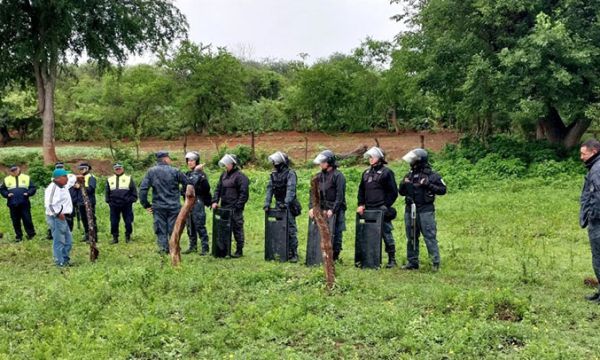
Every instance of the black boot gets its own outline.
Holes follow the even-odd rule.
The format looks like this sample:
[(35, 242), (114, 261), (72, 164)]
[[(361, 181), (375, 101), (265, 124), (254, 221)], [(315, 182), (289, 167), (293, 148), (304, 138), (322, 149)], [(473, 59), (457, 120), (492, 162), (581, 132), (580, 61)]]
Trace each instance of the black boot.
[(112, 244), (117, 244), (119, 242), (118, 235), (113, 235), (113, 239), (111, 243)]
[(600, 291), (599, 291), (595, 293), (587, 296), (586, 297), (585, 296), (586, 300), (596, 302), (596, 301), (600, 301)]
[(402, 266), (403, 271), (404, 270), (417, 270), (419, 269), (419, 265), (411, 264), (412, 263), (408, 263)]
[(82, 238), (81, 242), (86, 242), (90, 241), (88, 239), (88, 233), (84, 233), (83, 237)]
[(388, 254), (389, 258), (388, 265), (387, 263), (386, 268), (392, 268), (396, 266), (397, 265), (396, 263), (395, 256), (395, 252), (390, 251)]
[(339, 259), (340, 251), (334, 251), (333, 254), (333, 261), (338, 261)]
[(203, 256), (207, 255), (209, 252), (209, 248), (207, 247), (203, 247), (201, 251), (200, 255)]
[(289, 257), (289, 262), (293, 263), (297, 263), (298, 261), (298, 257), (297, 252), (296, 250), (292, 250)]
[(235, 253), (232, 255), (230, 256), (233, 258), (239, 258), (243, 257), (243, 248), (240, 246), (239, 245), (236, 249)]
[(188, 249), (183, 252), (183, 254), (190, 254), (196, 252), (196, 248), (194, 247), (189, 247)]
[(125, 239), (126, 243), (130, 243), (131, 241), (131, 236), (130, 234), (126, 234)]

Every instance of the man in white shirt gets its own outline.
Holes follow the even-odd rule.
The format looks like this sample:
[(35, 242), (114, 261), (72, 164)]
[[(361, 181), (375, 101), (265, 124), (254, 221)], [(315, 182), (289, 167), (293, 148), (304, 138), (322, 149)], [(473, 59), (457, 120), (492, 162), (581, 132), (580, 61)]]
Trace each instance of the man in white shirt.
[(53, 172), (53, 180), (45, 190), (45, 209), (46, 219), (52, 235), (53, 241), (53, 254), (54, 260), (57, 266), (62, 267), (69, 266), (69, 256), (72, 245), (72, 235), (66, 220), (66, 216), (70, 215), (73, 211), (73, 206), (69, 190), (75, 183), (77, 179), (75, 176), (68, 176), (67, 170), (61, 169), (55, 169)]

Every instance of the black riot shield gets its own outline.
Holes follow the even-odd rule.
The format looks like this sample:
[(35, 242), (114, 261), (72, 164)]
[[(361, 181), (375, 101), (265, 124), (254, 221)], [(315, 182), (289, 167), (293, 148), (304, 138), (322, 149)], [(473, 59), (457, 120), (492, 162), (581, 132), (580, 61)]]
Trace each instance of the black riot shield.
[(229, 209), (218, 208), (213, 210), (212, 255), (215, 257), (227, 257), (231, 255), (231, 248), (232, 228), (231, 224), (233, 211)]
[(356, 220), (355, 256), (355, 266), (363, 268), (380, 268), (382, 259), (382, 247), (383, 211), (379, 210), (365, 210), (362, 216), (357, 213)]
[[(323, 260), (322, 255), (320, 244), (320, 235), (318, 227), (314, 219), (309, 218), (308, 237), (307, 242), (306, 265), (309, 266), (314, 266), (321, 265)], [(330, 231), (332, 242), (333, 238), (336, 220), (336, 215), (335, 215), (328, 219), (328, 223)]]
[(289, 240), (288, 233), (288, 210), (270, 209), (265, 212), (265, 260), (269, 261), (272, 260), (277, 260), (285, 263), (288, 259)]

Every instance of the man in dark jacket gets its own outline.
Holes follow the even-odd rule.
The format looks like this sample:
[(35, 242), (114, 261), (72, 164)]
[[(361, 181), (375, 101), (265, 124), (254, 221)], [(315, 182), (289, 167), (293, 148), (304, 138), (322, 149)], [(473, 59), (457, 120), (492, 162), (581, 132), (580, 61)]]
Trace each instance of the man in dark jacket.
[[(154, 230), (157, 237), (157, 242), (159, 249), (159, 253), (165, 254), (169, 252), (168, 240), (172, 232), (181, 207), (180, 197), (181, 195), (181, 187), (187, 186), (187, 179), (179, 170), (171, 166), (171, 160), (167, 151), (160, 151), (156, 153), (157, 165), (149, 169), (140, 186), (139, 196), (141, 205), (153, 216), (154, 222)], [(148, 193), (150, 188), (152, 188), (152, 204), (148, 200)]]
[(22, 222), (27, 234), (27, 239), (31, 239), (36, 235), (31, 215), (31, 206), (29, 198), (36, 194), (36, 188), (28, 175), (21, 173), (21, 169), (15, 165), (10, 166), (10, 174), (5, 177), (3, 182), (0, 186), (0, 192), (3, 197), (7, 199), (7, 204), (15, 233), (15, 242), (21, 242), (23, 235), (21, 225)]
[(84, 203), (80, 188), (81, 184), (77, 183), (73, 188), (75, 193), (75, 197), (71, 191), (71, 193), (74, 198), (73, 203), (77, 208), (77, 210), (84, 228), (84, 235), (81, 241), (88, 241), (89, 221), (93, 221), (94, 226), (97, 230), (96, 213), (95, 207), (96, 205), (96, 193), (97, 181), (94, 175), (90, 174), (92, 169), (90, 164), (86, 162), (82, 162), (78, 167), (79, 175), (84, 176), (84, 183), (83, 185), (89, 200), (92, 209), (93, 219), (88, 219), (87, 212)]
[[(588, 234), (591, 247), (592, 259), (592, 266), (596, 277), (600, 282), (600, 159), (600, 142), (594, 139), (585, 142), (580, 149), (580, 157), (588, 169), (588, 173), (585, 179), (580, 199), (581, 206), (580, 211), (580, 226), (588, 229)], [(589, 300), (600, 304), (600, 288), (593, 294), (586, 297)]]
[(197, 248), (197, 240), (199, 235), (201, 240), (201, 251), (200, 255), (205, 256), (209, 251), (209, 244), (208, 233), (206, 227), (206, 217), (205, 206), (209, 206), (212, 201), (210, 191), (210, 187), (207, 176), (203, 170), (203, 166), (199, 163), (200, 153), (193, 151), (187, 153), (185, 157), (189, 170), (186, 174), (188, 179), (188, 183), (194, 186), (196, 201), (187, 222), (187, 231), (190, 242), (189, 247), (183, 254), (189, 254), (195, 252)]
[(384, 165), (387, 164), (383, 150), (377, 147), (373, 147), (366, 152), (364, 156), (369, 159), (370, 167), (363, 173), (359, 187), (358, 194), (358, 207), (357, 212), (362, 215), (365, 210), (381, 210), (384, 212), (383, 229), (383, 238), (385, 245), (385, 250), (388, 254), (389, 260), (386, 266), (388, 268), (396, 267), (395, 251), (396, 253), (395, 244), (392, 233), (393, 227), (391, 222), (396, 216), (396, 212), (393, 205), (398, 196), (398, 191), (394, 172)]
[(434, 203), (436, 195), (446, 195), (447, 188), (441, 176), (433, 171), (428, 161), (428, 153), (423, 149), (417, 148), (406, 154), (403, 158), (412, 168), (400, 184), (399, 193), (405, 197), (405, 224), (407, 240), (407, 263), (402, 268), (408, 270), (415, 270), (419, 268), (419, 237), (422, 233), (435, 272), (439, 270), (440, 258), (437, 237), (437, 229)]
[(219, 166), (224, 167), (225, 171), (221, 175), (214, 194), (212, 202), (212, 208), (215, 209), (220, 206), (225, 209), (229, 209), (233, 211), (232, 216), (232, 229), (236, 243), (236, 250), (232, 257), (238, 258), (243, 256), (244, 236), (244, 221), (243, 212), (249, 197), (249, 181), (246, 175), (241, 172), (238, 167), (239, 163), (236, 156), (232, 154), (225, 154), (219, 162)]
[(108, 177), (105, 186), (105, 200), (109, 207), (110, 212), (111, 234), (113, 238), (112, 244), (117, 244), (119, 241), (119, 227), (120, 219), (122, 216), (125, 226), (125, 237), (126, 243), (130, 242), (133, 229), (132, 225), (134, 220), (133, 205), (137, 200), (138, 197), (135, 183), (131, 176), (125, 174), (123, 164), (117, 163), (113, 165), (114, 175)]
[(290, 248), (288, 256), (288, 260), (293, 263), (298, 262), (298, 256), (297, 249), (298, 245), (296, 217), (298, 214), (291, 211), (293, 208), (298, 209), (299, 205), (296, 196), (297, 177), (295, 171), (289, 167), (289, 159), (287, 155), (280, 151), (278, 151), (269, 156), (269, 161), (273, 164), (274, 170), (271, 174), (266, 190), (265, 202), (263, 207), (265, 211), (269, 210), (273, 197), (275, 197), (276, 207), (287, 210), (288, 233)]
[[(313, 163), (320, 166), (321, 170), (318, 174), (318, 185), (321, 202), (321, 211), (325, 211), (328, 218), (336, 216), (333, 234), (333, 254), (334, 262), (338, 260), (342, 249), (343, 237), (343, 233), (346, 229), (345, 217), (346, 203), (345, 199), (346, 183), (344, 175), (338, 170), (335, 156), (333, 152), (329, 150), (324, 150), (314, 159)], [(313, 202), (314, 200), (311, 193), (309, 204), (309, 217), (313, 219), (314, 215)]]

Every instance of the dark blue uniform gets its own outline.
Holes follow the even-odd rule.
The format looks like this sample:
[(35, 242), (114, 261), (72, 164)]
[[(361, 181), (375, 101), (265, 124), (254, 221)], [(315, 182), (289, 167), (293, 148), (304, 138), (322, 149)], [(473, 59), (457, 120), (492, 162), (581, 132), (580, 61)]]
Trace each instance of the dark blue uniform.
[(600, 280), (600, 155), (596, 155), (586, 162), (586, 166), (589, 170), (584, 183), (580, 199), (581, 206), (580, 211), (580, 227), (588, 229), (588, 234), (591, 247), (592, 257), (592, 265), (597, 279)]
[[(157, 242), (160, 251), (169, 252), (168, 240), (173, 230), (175, 222), (180, 210), (181, 206), (180, 198), (181, 194), (181, 188), (186, 186), (187, 180), (184, 174), (159, 159), (159, 161), (156, 166), (149, 169), (140, 186), (139, 196), (141, 205), (146, 209), (151, 207), (153, 211), (154, 225), (154, 230), (157, 237)], [(152, 205), (148, 200), (148, 193), (150, 188), (152, 188)]]
[(296, 195), (297, 179), (296, 173), (285, 164), (280, 164), (275, 171), (272, 172), (266, 190), (266, 194), (264, 208), (269, 208), (273, 197), (275, 198), (277, 208), (286, 209), (287, 213), (288, 231), (290, 250), (289, 259), (297, 255), (297, 251), (298, 243), (296, 218), (290, 210), (293, 203), (297, 201)]
[[(345, 198), (346, 182), (344, 175), (334, 167), (331, 171), (324, 170), (317, 174), (319, 191), (321, 202), (321, 210), (332, 210), (335, 216), (335, 227), (333, 233), (333, 245), (334, 259), (338, 258), (340, 253), (343, 248), (343, 233), (346, 229), (345, 214), (347, 207)], [(313, 209), (313, 197), (311, 192), (309, 203), (309, 208)]]
[(212, 200), (210, 192), (210, 186), (206, 174), (202, 171), (190, 171), (186, 173), (188, 179), (188, 183), (194, 186), (196, 201), (187, 222), (187, 232), (190, 240), (189, 247), (190, 250), (195, 250), (197, 247), (198, 236), (200, 236), (203, 254), (209, 252), (209, 242), (208, 233), (206, 227), (206, 215), (205, 206), (210, 206)]
[(381, 210), (384, 212), (383, 231), (383, 238), (385, 245), (385, 251), (389, 254), (391, 258), (395, 255), (395, 243), (392, 233), (393, 227), (391, 222), (393, 219), (389, 215), (393, 212), (392, 207), (398, 196), (398, 190), (393, 171), (380, 162), (376, 165), (372, 166), (363, 173), (359, 187), (358, 196), (358, 206), (364, 206), (368, 210)]
[[(435, 217), (435, 208), (434, 203), (436, 195), (442, 195), (446, 194), (447, 188), (440, 175), (433, 171), (430, 166), (427, 164), (423, 166), (414, 168), (406, 175), (399, 188), (399, 194), (405, 197), (405, 224), (407, 240), (407, 254), (408, 266), (414, 268), (418, 268), (419, 264), (419, 237), (422, 233), (430, 257), (434, 267), (439, 267), (440, 263), (440, 257), (437, 237), (437, 227)], [(411, 214), (411, 207), (413, 203), (416, 205), (416, 228), (413, 229)]]
[(224, 171), (221, 176), (217, 185), (212, 202), (218, 204), (220, 200), (220, 206), (225, 209), (229, 209), (233, 210), (231, 223), (234, 236), (237, 246), (236, 253), (241, 253), (243, 248), (245, 239), (244, 232), (244, 221), (243, 212), (246, 204), (249, 198), (249, 181), (246, 175), (241, 172), (238, 168), (234, 168), (230, 171)]
[(107, 178), (105, 186), (105, 201), (109, 206), (110, 212), (111, 234), (115, 242), (118, 240), (119, 232), (119, 224), (122, 216), (125, 226), (125, 235), (128, 242), (133, 230), (132, 224), (134, 220), (133, 205), (137, 200), (138, 197), (135, 183), (131, 176), (123, 174), (119, 175), (115, 174)]
[(35, 237), (35, 231), (31, 215), (31, 207), (29, 198), (36, 194), (36, 188), (28, 175), (20, 174), (18, 176), (8, 175), (4, 180), (0, 186), (0, 192), (3, 197), (7, 199), (7, 205), (9, 209), (11, 218), (17, 242), (22, 240), (23, 235), (21, 225), (22, 223), (29, 239)]

